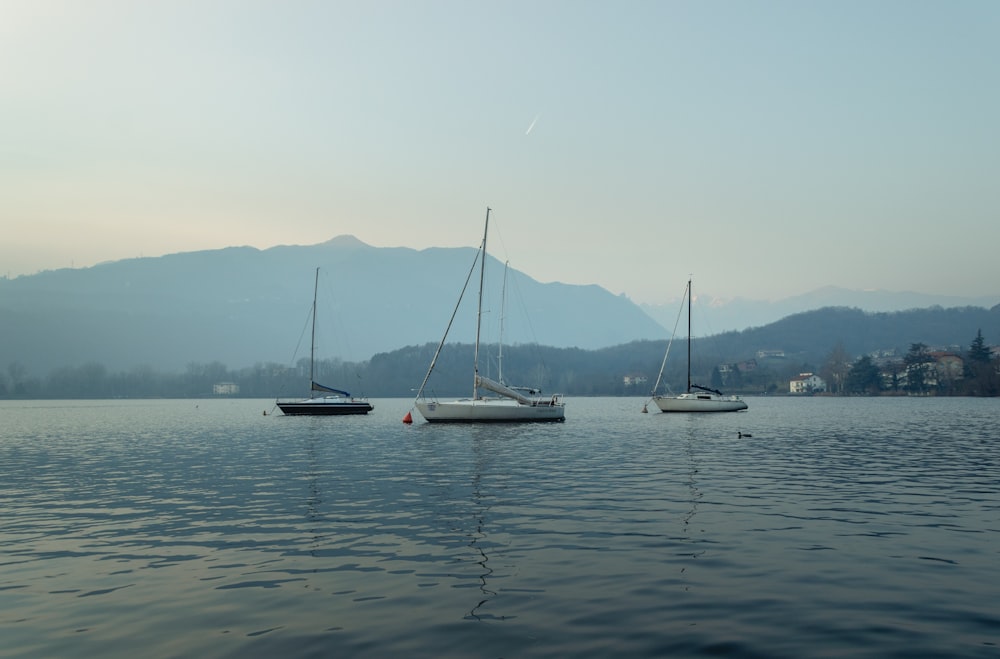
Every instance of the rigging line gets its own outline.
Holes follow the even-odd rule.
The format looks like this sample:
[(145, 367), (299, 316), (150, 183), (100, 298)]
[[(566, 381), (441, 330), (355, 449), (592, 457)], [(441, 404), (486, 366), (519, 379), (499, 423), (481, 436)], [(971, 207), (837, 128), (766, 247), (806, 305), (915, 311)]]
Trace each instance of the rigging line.
[[(482, 293), (482, 307), (480, 311), (480, 316), (491, 316), (497, 303), (495, 298), (496, 292), (492, 286), (496, 269), (490, 267), (489, 256), (493, 256), (494, 261), (503, 261), (504, 272), (499, 304), (500, 324), (495, 326), (492, 322), (482, 325), (484, 340), (480, 341), (481, 349), (487, 353), (487, 357), (484, 362), (486, 368), (487, 376), (492, 378), (492, 368), (494, 364), (492, 351), (495, 344), (499, 347), (496, 360), (497, 374), (498, 379), (502, 380), (503, 339), (504, 333), (507, 275), (507, 271), (509, 264), (508, 251), (501, 232), (501, 227), (496, 218), (496, 212), (490, 207), (488, 220), (490, 224), (489, 232), (491, 245), (493, 244), (492, 254), (487, 253), (484, 272), (485, 278)], [(499, 327), (499, 336), (494, 333), (495, 327)], [(499, 258), (499, 254), (503, 254), (503, 259)], [(501, 248), (496, 248), (498, 241)]]
[[(292, 357), (289, 363), (291, 368), (297, 368), (296, 360), (305, 335), (310, 325), (313, 314), (313, 308), (311, 305), (306, 315), (306, 318)], [(284, 383), (278, 388), (278, 397), (281, 397), (285, 392)]]
[[(340, 365), (341, 378), (348, 379), (350, 374), (347, 364), (355, 365), (354, 375), (358, 382), (358, 387), (361, 387), (362, 374), (356, 367), (358, 363), (348, 328), (344, 321), (344, 299), (350, 296), (343, 292), (343, 288), (338, 288), (337, 283), (329, 269), (322, 269), (320, 276), (324, 281), (323, 291), (324, 299), (320, 306), (324, 313), (325, 320), (320, 322), (329, 326), (333, 330), (326, 334), (335, 338), (329, 342), (330, 348), (327, 354), (340, 352), (343, 356), (339, 359), (335, 358), (333, 363)], [(322, 344), (322, 336), (319, 343)]]
[(543, 383), (547, 386), (552, 383), (549, 378), (551, 372), (544, 356), (533, 321), (533, 314), (529, 312), (528, 306), (518, 280), (517, 271), (515, 271), (515, 276), (510, 277), (510, 283), (512, 294), (516, 301), (519, 313), (517, 319), (525, 324), (530, 338), (529, 345), (533, 351), (530, 353), (540, 366), (542, 370), (538, 377), (539, 381), (538, 386), (541, 387)]
[(309, 310), (307, 313), (304, 325), (294, 351), (290, 362), (294, 367), (296, 358), (299, 353), (300, 348), (305, 335), (310, 325), (313, 314), (313, 309), (311, 305)]
[(651, 391), (650, 399), (651, 401), (660, 384), (672, 343), (676, 335), (677, 330), (684, 308), (684, 304), (689, 294), (689, 288), (686, 286), (682, 297), (674, 327), (665, 353), (657, 379)]
[(504, 272), (503, 285), (501, 293), (501, 300), (500, 323), (499, 334), (498, 357), (498, 381), (504, 385), (502, 359), (503, 361), (503, 339), (506, 303), (506, 294), (507, 280), (509, 261), (505, 261), (504, 268)]
[(499, 242), (501, 249), (493, 251), (497, 252), (498, 251), (502, 253), (505, 261), (509, 260), (508, 251), (501, 232), (501, 227), (498, 222), (496, 212), (492, 209), (490, 209), (490, 218), (492, 222), (491, 235), (492, 235), (491, 242)]
[(315, 276), (314, 293), (312, 307), (312, 322), (311, 339), (310, 362), (310, 382), (311, 392), (315, 381), (314, 369), (315, 355), (315, 341), (316, 319), (317, 298), (319, 274), (320, 268), (317, 266)]
[(425, 386), (433, 370), (459, 308), (480, 257), (483, 251), (483, 246), (481, 245), (472, 264), (459, 297), (447, 326), (445, 333), (435, 352), (428, 370), (413, 402), (422, 397)]
[(473, 401), (478, 398), (479, 365), (480, 336), (481, 332), (483, 292), (485, 279), (486, 263), (487, 254), (486, 250), (489, 220), (491, 209), (487, 206), (486, 218), (483, 238), (481, 247), (482, 255), (482, 260), (480, 266), (480, 272), (476, 332), (474, 354)]
[[(502, 229), (496, 219), (496, 212), (491, 212), (491, 218), (494, 224), (492, 231), (493, 241), (499, 241), (504, 257), (504, 271), (503, 286), (501, 296), (501, 309), (500, 340), (502, 344), (505, 329), (504, 320), (506, 313), (508, 297), (514, 297), (520, 313), (515, 320), (525, 323), (531, 340), (536, 346), (540, 345), (537, 333), (532, 321), (532, 314), (528, 313), (528, 306), (518, 282), (517, 271), (514, 276), (509, 276), (509, 260), (508, 251), (502, 235)], [(541, 358), (541, 352), (536, 349), (536, 354), (543, 368), (548, 372), (547, 366)], [(512, 293), (507, 294), (508, 278)]]

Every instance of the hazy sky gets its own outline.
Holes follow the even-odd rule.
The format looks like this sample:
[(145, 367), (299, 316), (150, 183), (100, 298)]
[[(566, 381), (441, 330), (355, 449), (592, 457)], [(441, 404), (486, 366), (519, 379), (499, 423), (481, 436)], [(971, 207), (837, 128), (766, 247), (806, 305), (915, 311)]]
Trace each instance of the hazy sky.
[(690, 273), (703, 294), (776, 299), (827, 285), (965, 295), (995, 295), (1000, 282), (1000, 3), (994, 0), (668, 1), (506, 1), (0, 0), (0, 275), (235, 245), (313, 244), (347, 233), (375, 246), (475, 246), (487, 204), (497, 213), (492, 253), (537, 280), (600, 285), (640, 303), (676, 299)]

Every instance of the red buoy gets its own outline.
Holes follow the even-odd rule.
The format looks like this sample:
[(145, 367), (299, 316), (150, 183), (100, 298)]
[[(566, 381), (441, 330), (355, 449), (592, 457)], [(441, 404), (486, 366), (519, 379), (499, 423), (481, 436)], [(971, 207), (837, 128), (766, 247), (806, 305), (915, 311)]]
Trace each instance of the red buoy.
[(403, 418), (403, 423), (406, 424), (412, 424), (413, 420), (410, 412), (407, 412), (405, 416)]

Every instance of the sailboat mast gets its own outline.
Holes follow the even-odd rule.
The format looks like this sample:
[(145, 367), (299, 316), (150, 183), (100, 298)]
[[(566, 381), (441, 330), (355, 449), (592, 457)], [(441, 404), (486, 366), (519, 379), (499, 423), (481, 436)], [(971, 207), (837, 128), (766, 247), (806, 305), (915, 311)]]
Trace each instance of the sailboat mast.
[(691, 280), (690, 278), (687, 286), (688, 306), (688, 315), (687, 348), (687, 392), (690, 393), (691, 389), (691, 305), (692, 303)]
[(315, 381), (314, 372), (315, 335), (316, 323), (317, 298), (318, 288), (318, 281), (319, 267), (317, 267), (315, 272), (314, 297), (312, 308), (311, 348), (310, 349), (310, 390), (312, 390)]
[(491, 209), (487, 206), (484, 234), (481, 247), (480, 277), (479, 290), (476, 333), (474, 355), (474, 369), (473, 400), (478, 399), (478, 358), (480, 341), (482, 310), (482, 304), (486, 258), (486, 254), (489, 215)]
[(499, 333), (498, 358), (498, 379), (501, 384), (504, 384), (502, 369), (502, 361), (504, 326), (505, 317), (507, 280), (509, 265), (509, 260), (505, 264), (504, 277), (501, 298), (500, 324)]

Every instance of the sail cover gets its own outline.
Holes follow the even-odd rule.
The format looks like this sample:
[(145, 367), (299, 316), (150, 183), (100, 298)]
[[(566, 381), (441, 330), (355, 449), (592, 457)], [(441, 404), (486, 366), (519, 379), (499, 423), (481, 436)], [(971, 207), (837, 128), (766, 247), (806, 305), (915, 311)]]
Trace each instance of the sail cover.
[(519, 392), (493, 380), (476, 375), (476, 385), (494, 392), (500, 395), (508, 397), (516, 400), (520, 403), (526, 405), (532, 405), (533, 401)]
[(332, 393), (341, 395), (345, 397), (349, 397), (352, 395), (348, 392), (344, 391), (325, 386), (314, 381), (313, 380), (312, 385), (312, 391), (316, 391), (328, 393)]

